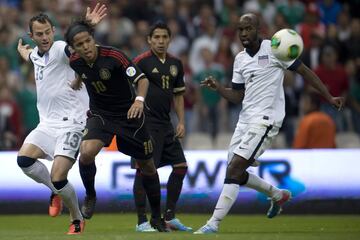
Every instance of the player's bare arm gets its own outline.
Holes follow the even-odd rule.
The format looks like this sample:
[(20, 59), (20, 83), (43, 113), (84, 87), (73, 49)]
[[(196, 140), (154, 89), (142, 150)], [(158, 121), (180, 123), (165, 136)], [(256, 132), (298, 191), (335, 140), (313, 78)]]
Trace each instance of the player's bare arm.
[(144, 100), (146, 96), (149, 85), (149, 82), (147, 78), (142, 78), (138, 80), (137, 85), (137, 96), (134, 102), (130, 108), (127, 114), (128, 119), (136, 118), (140, 118), (142, 116), (144, 107)]
[(183, 138), (185, 135), (185, 119), (184, 114), (185, 116), (184, 109), (184, 100), (183, 93), (177, 93), (179, 94), (174, 94), (174, 108), (177, 115), (178, 121), (178, 123), (176, 129), (176, 133), (175, 137), (179, 138)]
[(74, 90), (80, 90), (82, 87), (82, 80), (78, 74), (76, 74), (76, 78), (70, 83), (70, 87)]
[(33, 49), (31, 48), (29, 44), (24, 44), (24, 46), (21, 38), (20, 38), (18, 42), (17, 50), (22, 58), (26, 61), (29, 61), (29, 56)]
[(237, 90), (230, 88), (226, 88), (219, 83), (216, 79), (211, 76), (209, 77), (208, 77), (200, 83), (200, 86), (205, 87), (207, 87), (218, 92), (219, 92), (220, 95), (229, 101), (234, 103), (236, 104), (241, 103), (244, 97), (244, 90)]
[(91, 11), (90, 7), (87, 7), (85, 19), (90, 25), (94, 27), (96, 25), (104, 18), (106, 17), (107, 13), (106, 14), (107, 9), (105, 5), (103, 3), (100, 7), (100, 3), (97, 3), (94, 9)]
[(296, 72), (298, 73), (312, 85), (315, 89), (319, 91), (322, 96), (330, 103), (339, 110), (341, 110), (343, 106), (345, 101), (344, 97), (334, 97), (331, 95), (326, 87), (321, 81), (316, 74), (305, 65), (302, 62), (301, 65), (297, 68)]

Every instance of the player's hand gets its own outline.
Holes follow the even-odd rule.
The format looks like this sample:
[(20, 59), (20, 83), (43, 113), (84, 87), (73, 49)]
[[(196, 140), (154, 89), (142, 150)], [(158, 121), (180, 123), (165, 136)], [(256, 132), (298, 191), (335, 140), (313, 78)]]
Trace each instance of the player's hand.
[(69, 82), (70, 87), (74, 90), (76, 91), (82, 89), (82, 81), (74, 80), (70, 83)]
[(219, 87), (219, 83), (216, 79), (211, 76), (208, 77), (204, 79), (206, 80), (201, 81), (200, 86), (203, 87), (207, 87), (213, 90), (217, 90)]
[(127, 114), (127, 117), (128, 119), (139, 118), (141, 117), (143, 113), (144, 103), (142, 101), (136, 100), (135, 101), (130, 108)]
[(87, 7), (86, 13), (86, 17), (85, 15), (86, 21), (87, 21), (93, 26), (97, 25), (107, 14), (107, 12), (106, 14), (107, 8), (105, 4), (102, 4), (100, 7), (100, 3), (97, 3), (94, 9), (91, 11), (90, 7)]
[(185, 128), (184, 124), (179, 123), (176, 128), (176, 133), (175, 137), (178, 138), (183, 138), (185, 135)]
[(345, 98), (343, 97), (332, 97), (330, 101), (331, 104), (336, 108), (337, 108), (338, 111), (341, 111), (343, 107), (345, 102)]
[(18, 42), (17, 50), (21, 56), (25, 61), (28, 61), (29, 59), (29, 54), (31, 53), (33, 49), (31, 48), (29, 44), (27, 44), (23, 45), (22, 38), (20, 38)]

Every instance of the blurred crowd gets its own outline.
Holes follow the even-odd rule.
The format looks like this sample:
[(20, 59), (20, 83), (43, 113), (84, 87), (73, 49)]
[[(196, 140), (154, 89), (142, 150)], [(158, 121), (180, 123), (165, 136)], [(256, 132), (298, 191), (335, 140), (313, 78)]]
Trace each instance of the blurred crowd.
[[(159, 20), (166, 22), (172, 31), (172, 41), (169, 48), (169, 52), (181, 59), (184, 65), (187, 90), (185, 96), (187, 135), (198, 132), (208, 133), (211, 140), (215, 145), (219, 133), (234, 131), (241, 105), (235, 105), (225, 101), (215, 92), (199, 87), (199, 82), (211, 74), (225, 85), (231, 86), (232, 66), (235, 55), (243, 49), (237, 35), (237, 24), (239, 15), (246, 12), (257, 13), (261, 19), (261, 33), (264, 38), (271, 38), (272, 34), (283, 28), (294, 28), (303, 36), (304, 43), (303, 62), (316, 72), (334, 96), (345, 96), (347, 100), (344, 110), (339, 112), (324, 101), (321, 102), (321, 111), (329, 115), (335, 123), (337, 132), (355, 132), (360, 135), (360, 36), (359, 1), (313, 0), (304, 1), (290, 0), (206, 0), (108, 0), (100, 1), (108, 6), (108, 17), (96, 27), (96, 39), (100, 44), (109, 45), (119, 48), (132, 58), (148, 49), (146, 38), (150, 25)], [(33, 46), (31, 39), (27, 36), (29, 19), (41, 11), (47, 13), (52, 19), (56, 27), (56, 39), (63, 39), (64, 32), (71, 21), (84, 15), (86, 6), (93, 7), (97, 1), (83, 0), (0, 0), (0, 150), (17, 150), (24, 138), (37, 124), (39, 120), (36, 108), (36, 90), (32, 64), (21, 61), (16, 51), (17, 43), (20, 37)], [(300, 102), (301, 97), (308, 87), (305, 81), (292, 72), (287, 72), (284, 83), (287, 115), (282, 130), (286, 140), (287, 147), (291, 147), (299, 120), (303, 114)]]

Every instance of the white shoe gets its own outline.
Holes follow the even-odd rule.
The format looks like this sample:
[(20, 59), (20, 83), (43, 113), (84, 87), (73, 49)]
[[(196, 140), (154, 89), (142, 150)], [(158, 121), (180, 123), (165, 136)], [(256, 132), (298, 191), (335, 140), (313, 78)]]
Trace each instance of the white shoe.
[(271, 199), (271, 205), (267, 213), (267, 217), (270, 218), (272, 218), (278, 215), (282, 210), (282, 205), (291, 200), (292, 195), (291, 192), (285, 189), (281, 190), (282, 195), (280, 199), (278, 200)]
[(157, 230), (153, 228), (149, 222), (147, 222), (149, 221), (145, 222), (139, 225), (136, 225), (136, 232), (157, 232)]
[(194, 234), (213, 234), (218, 232), (218, 229), (217, 229), (213, 227), (212, 227), (207, 223), (196, 231), (195, 230)]

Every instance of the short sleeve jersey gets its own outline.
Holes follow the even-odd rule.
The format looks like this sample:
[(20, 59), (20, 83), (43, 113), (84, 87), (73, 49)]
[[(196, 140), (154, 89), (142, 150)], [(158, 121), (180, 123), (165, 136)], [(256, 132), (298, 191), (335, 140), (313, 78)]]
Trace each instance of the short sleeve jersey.
[(239, 122), (246, 123), (261, 123), (267, 125), (281, 126), (285, 113), (285, 102), (283, 86), (284, 70), (289, 69), (296, 69), (300, 62), (295, 60), (287, 62), (280, 61), (272, 54), (271, 49), (270, 40), (262, 40), (261, 45), (257, 53), (253, 55), (249, 54), (246, 49), (238, 54), (235, 59), (234, 64), (232, 82), (233, 88), (237, 88), (240, 86), (244, 85), (245, 89), (245, 93), (242, 105), (242, 109), (239, 116)]
[(171, 108), (171, 104), (173, 100), (173, 95), (181, 93), (185, 91), (184, 74), (183, 66), (180, 60), (167, 53), (164, 63), (151, 51), (147, 51), (134, 59), (134, 61), (147, 77), (149, 81), (149, 87), (146, 99), (146, 104), (145, 113), (148, 121), (152, 123), (167, 123), (171, 120), (169, 115)]
[(90, 98), (90, 110), (101, 115), (111, 117), (119, 117), (126, 120), (127, 112), (133, 103), (136, 96), (133, 86), (138, 80), (145, 76), (137, 66), (123, 53), (121, 51), (111, 47), (97, 46), (98, 56), (94, 63), (89, 64), (76, 53), (72, 54), (70, 58), (70, 65), (84, 82)]
[(85, 120), (88, 107), (88, 98), (86, 90), (75, 91), (70, 87), (69, 83), (75, 79), (75, 74), (69, 65), (69, 57), (67, 54), (67, 44), (63, 41), (55, 41), (49, 50), (45, 54), (40, 54), (37, 47), (34, 48), (29, 57), (34, 66), (37, 94), (37, 107), (39, 112), (40, 122), (51, 125), (63, 125), (68, 123), (72, 124), (72, 121), (63, 121), (64, 118), (69, 119), (74, 119), (81, 122)]

